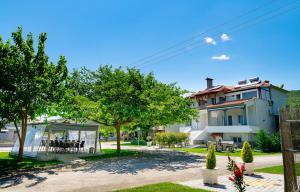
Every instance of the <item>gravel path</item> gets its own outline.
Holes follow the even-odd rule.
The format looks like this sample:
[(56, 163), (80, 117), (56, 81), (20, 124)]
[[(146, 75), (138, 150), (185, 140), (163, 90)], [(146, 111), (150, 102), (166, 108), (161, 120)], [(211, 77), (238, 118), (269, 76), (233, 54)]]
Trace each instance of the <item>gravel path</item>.
[[(0, 177), (0, 190), (4, 192), (11, 191), (37, 192), (41, 191), (52, 192), (62, 192), (75, 191), (79, 192), (98, 191), (110, 191), (118, 189), (139, 186), (152, 183), (167, 182), (180, 182), (201, 179), (199, 169), (204, 163), (204, 157), (200, 154), (189, 154), (180, 152), (147, 150), (143, 156), (106, 159), (100, 161), (90, 162), (85, 165), (80, 166), (76, 168), (70, 168), (66, 167), (37, 171), (12, 173), (11, 175), (4, 175)], [(255, 158), (257, 167), (261, 167), (282, 164), (282, 160), (281, 155), (274, 155), (270, 156), (260, 156)], [(225, 174), (225, 169), (227, 161), (227, 157), (217, 156), (217, 165)]]

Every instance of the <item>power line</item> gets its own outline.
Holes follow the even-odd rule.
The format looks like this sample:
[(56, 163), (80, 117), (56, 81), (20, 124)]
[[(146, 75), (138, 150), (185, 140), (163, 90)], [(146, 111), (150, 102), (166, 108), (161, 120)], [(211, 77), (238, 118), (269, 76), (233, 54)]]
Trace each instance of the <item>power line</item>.
[[(189, 43), (188, 47), (184, 47), (177, 49), (174, 51), (168, 54), (162, 55), (156, 58), (140, 63), (141, 67), (142, 68), (149, 65), (150, 64), (146, 64), (149, 63), (156, 62), (154, 63), (160, 62), (161, 57), (163, 60), (172, 58), (178, 55), (180, 55), (193, 49), (201, 47), (204, 45), (206, 45), (206, 43), (198, 44), (195, 46), (192, 45), (196, 44), (195, 42), (190, 44)], [(299, 7), (292, 7), (292, 8), (276, 14), (272, 15), (269, 18), (268, 16), (279, 10), (288, 6), (289, 6), (290, 3), (283, 6), (268, 12), (263, 14), (259, 16), (254, 18), (256, 22), (255, 21), (254, 25), (279, 15), (281, 15), (285, 13), (295, 9)], [(242, 26), (252, 22), (253, 20), (254, 19), (250, 19), (240, 24), (234, 26), (230, 28), (229, 33), (231, 29), (231, 31), (236, 31), (241, 29), (238, 28), (244, 28)], [(262, 17), (263, 19), (264, 20), (260, 20)], [(267, 16), (268, 17), (264, 18), (263, 17)], [(166, 57), (165, 59), (163, 58)]]
[(271, 0), (258, 6), (245, 12), (224, 22), (220, 24), (215, 25), (209, 28), (203, 32), (187, 39), (172, 45), (172, 46), (166, 48), (158, 51), (150, 55), (132, 62), (129, 66), (131, 66), (137, 63), (139, 63), (160, 54), (161, 53), (167, 52), (172, 49), (183, 44), (193, 41), (203, 35), (213, 30), (223, 26), (235, 20), (239, 19), (252, 13), (257, 11), (258, 10), (275, 1), (276, 0)]

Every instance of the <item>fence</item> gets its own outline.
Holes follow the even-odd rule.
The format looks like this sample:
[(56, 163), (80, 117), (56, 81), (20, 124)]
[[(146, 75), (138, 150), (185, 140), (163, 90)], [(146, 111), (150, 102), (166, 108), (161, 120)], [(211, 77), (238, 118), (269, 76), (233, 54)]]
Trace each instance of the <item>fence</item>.
[(299, 191), (300, 186), (300, 182), (299, 177), (297, 179), (297, 175), (300, 175), (298, 172), (297, 174), (296, 163), (300, 161), (300, 109), (285, 108), (280, 111), (280, 128), (281, 138), (282, 150), (283, 160), (284, 172), (285, 188), (285, 192), (295, 192)]

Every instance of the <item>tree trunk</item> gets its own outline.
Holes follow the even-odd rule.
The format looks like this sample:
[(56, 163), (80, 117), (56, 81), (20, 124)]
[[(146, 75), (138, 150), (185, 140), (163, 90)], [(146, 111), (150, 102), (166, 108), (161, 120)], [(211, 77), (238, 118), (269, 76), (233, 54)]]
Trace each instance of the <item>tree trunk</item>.
[(21, 130), (22, 130), (21, 133), (21, 140), (19, 142), (19, 151), (17, 159), (17, 162), (21, 162), (23, 159), (24, 145), (26, 137), (27, 127), (27, 117), (28, 117), (26, 112), (23, 112), (21, 116), (22, 121)]
[(115, 127), (117, 136), (117, 153), (120, 153), (121, 149), (120, 140), (121, 140), (120, 131), (120, 125), (117, 124)]

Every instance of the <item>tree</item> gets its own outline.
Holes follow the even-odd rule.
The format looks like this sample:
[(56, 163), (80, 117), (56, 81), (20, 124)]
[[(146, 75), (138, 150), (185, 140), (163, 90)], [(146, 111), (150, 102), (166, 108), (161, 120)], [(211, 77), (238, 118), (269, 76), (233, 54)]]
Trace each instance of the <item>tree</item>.
[[(141, 73), (138, 69), (132, 68), (128, 68), (125, 70), (118, 68), (113, 69), (111, 66), (100, 66), (98, 70), (93, 72), (85, 69), (80, 71), (77, 71), (74, 78), (78, 79), (77, 84), (72, 87), (78, 94), (82, 94), (89, 99), (96, 105), (94, 113), (91, 114), (86, 118), (94, 120), (106, 126), (113, 127), (115, 128), (117, 139), (117, 151), (120, 152), (121, 128), (125, 126), (135, 128), (138, 126), (143, 126), (146, 130), (156, 125), (163, 125), (180, 122), (185, 122), (196, 116), (196, 111), (190, 107), (192, 102), (182, 96), (186, 92), (175, 86), (175, 84), (164, 84), (157, 81), (152, 73), (145, 75)], [(89, 85), (85, 91), (81, 92), (81, 85), (86, 83)]]
[(216, 166), (216, 161), (215, 148), (213, 144), (210, 144), (207, 155), (206, 160), (206, 168), (209, 169), (214, 169)]
[(243, 161), (243, 162), (248, 163), (252, 163), (253, 161), (253, 154), (251, 146), (249, 143), (250, 142), (245, 141), (242, 148), (241, 153), (241, 157)]
[[(20, 145), (17, 161), (22, 161), (24, 144), (26, 137), (27, 124), (29, 119), (33, 119), (38, 115), (45, 114), (50, 103), (59, 101), (64, 93), (65, 80), (67, 75), (66, 59), (61, 55), (57, 65), (49, 61), (49, 59), (45, 51), (45, 44), (47, 37), (47, 33), (41, 33), (39, 36), (37, 50), (35, 52), (33, 34), (29, 33), (26, 39), (23, 38), (22, 29), (20, 26), (16, 32), (12, 33), (13, 44), (8, 40), (5, 44), (0, 37), (0, 114), (1, 118), (6, 119), (10, 122), (14, 122), (18, 134)], [(21, 120), (21, 133), (19, 130), (17, 124)]]

